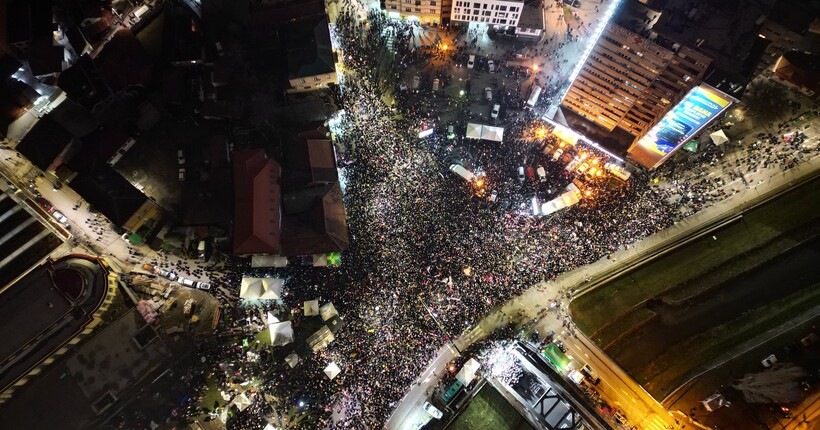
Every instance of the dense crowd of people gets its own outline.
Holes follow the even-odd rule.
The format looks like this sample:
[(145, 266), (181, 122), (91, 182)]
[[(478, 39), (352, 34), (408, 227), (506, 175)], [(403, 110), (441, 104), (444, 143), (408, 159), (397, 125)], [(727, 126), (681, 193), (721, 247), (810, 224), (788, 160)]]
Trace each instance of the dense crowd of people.
[[(412, 34), (409, 24), (389, 20), (372, 11), (365, 20), (347, 1), (334, 28), (345, 72), (331, 97), (343, 115), (336, 136), (345, 184), (345, 205), (351, 242), (340, 267), (316, 269), (297, 266), (271, 271), (286, 280), (283, 305), (269, 304), (242, 307), (220, 293), (225, 309), (222, 331), (242, 336), (250, 346), (220, 337), (203, 343), (197, 354), (207, 358), (196, 368), (201, 400), (210, 383), (234, 394), (245, 392), (252, 405), (231, 411), (228, 429), (263, 428), (268, 421), (278, 422), (292, 408), (297, 408), (301, 428), (379, 428), (439, 348), (447, 340), (462, 333), (498, 305), (535, 283), (598, 259), (666, 227), (710, 202), (690, 202), (680, 198), (709, 185), (706, 178), (692, 178), (684, 170), (664, 169), (666, 187), (656, 186), (641, 172), (619, 187), (606, 186), (605, 180), (588, 181), (590, 193), (580, 204), (548, 217), (534, 217), (519, 210), (534, 194), (554, 195), (571, 180), (560, 161), (542, 155), (549, 137), (532, 138), (532, 130), (542, 125), (534, 116), (522, 116), (507, 127), (504, 142), (489, 151), (477, 145), (459, 157), (485, 167), (488, 179), (512, 205), (490, 204), (486, 198), (476, 198), (469, 184), (449, 172), (447, 166), (459, 152), (438, 135), (426, 141), (417, 138), (419, 124), (436, 114), (411, 105), (386, 106), (381, 97), (395, 83), (413, 54), (407, 46)], [(245, 328), (261, 322), (267, 311), (293, 321), (296, 330), (308, 323), (301, 310), (304, 300), (332, 301), (345, 323), (328, 347), (316, 353), (299, 352), (301, 361), (293, 369), (283, 360), (293, 347), (253, 349), (255, 330)], [(522, 183), (516, 176), (517, 166), (538, 161), (547, 169), (545, 185)], [(227, 290), (237, 290), (240, 277), (255, 270), (237, 263), (223, 275)], [(218, 410), (219, 404), (203, 404), (186, 410), (188, 417)], [(778, 155), (756, 155), (760, 148), (751, 151), (749, 161), (777, 163)], [(322, 371), (332, 361), (343, 371), (333, 380)]]

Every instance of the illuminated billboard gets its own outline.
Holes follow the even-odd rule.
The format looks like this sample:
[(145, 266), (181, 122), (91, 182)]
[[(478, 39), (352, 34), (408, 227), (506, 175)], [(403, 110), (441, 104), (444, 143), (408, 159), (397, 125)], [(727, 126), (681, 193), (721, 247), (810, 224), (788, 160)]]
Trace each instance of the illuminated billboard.
[(694, 88), (672, 109), (643, 137), (628, 150), (631, 158), (647, 168), (657, 167), (703, 128), (716, 118), (736, 100), (720, 91), (706, 85), (701, 85)]

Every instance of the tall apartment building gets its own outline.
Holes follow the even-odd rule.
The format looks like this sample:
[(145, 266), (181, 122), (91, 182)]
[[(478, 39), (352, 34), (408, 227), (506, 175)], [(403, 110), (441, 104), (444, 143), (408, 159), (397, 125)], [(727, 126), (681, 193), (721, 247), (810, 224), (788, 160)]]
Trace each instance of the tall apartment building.
[(490, 25), (517, 26), (519, 22), (524, 5), (524, 0), (454, 0), (452, 8), (451, 17), (453, 21), (485, 23)]
[(444, 0), (385, 0), (385, 9), (390, 17), (401, 18), (407, 20), (414, 20), (426, 25), (437, 25), (442, 24), (442, 13)]
[(675, 53), (614, 23), (610, 23), (603, 32), (562, 102), (562, 106), (610, 131), (619, 127), (639, 139), (702, 78), (711, 62), (710, 58), (690, 48), (680, 46)]

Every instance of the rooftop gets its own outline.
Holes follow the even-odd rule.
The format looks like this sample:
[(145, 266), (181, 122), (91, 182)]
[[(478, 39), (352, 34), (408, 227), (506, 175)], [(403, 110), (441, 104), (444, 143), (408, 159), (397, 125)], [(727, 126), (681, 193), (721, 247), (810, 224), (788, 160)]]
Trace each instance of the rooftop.
[(305, 77), (331, 73), (335, 72), (334, 61), (327, 18), (323, 17), (308, 24), (304, 23), (291, 24), (285, 32), (287, 51), (289, 78)]
[(518, 27), (530, 29), (544, 29), (544, 25), (543, 14), (541, 10), (541, 1), (529, 1), (523, 5), (518, 24)]
[(240, 255), (263, 254), (277, 254), (280, 250), (281, 191), (279, 181), (281, 174), (281, 168), (275, 160), (268, 158), (263, 149), (250, 149), (233, 152), (233, 159), (235, 202), (235, 211), (233, 235), (233, 245), (234, 253)]

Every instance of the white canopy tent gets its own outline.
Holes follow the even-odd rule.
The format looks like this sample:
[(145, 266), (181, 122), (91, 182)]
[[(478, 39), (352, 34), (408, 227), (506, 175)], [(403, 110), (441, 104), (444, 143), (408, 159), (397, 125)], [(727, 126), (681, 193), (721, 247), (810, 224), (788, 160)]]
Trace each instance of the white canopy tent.
[(292, 353), (285, 357), (285, 362), (292, 368), (294, 368), (300, 361), (299, 357), (296, 353)]
[(477, 139), (481, 139), (481, 137), (482, 125), (473, 123), (468, 123), (467, 126), (466, 138)]
[(250, 406), (251, 402), (249, 398), (243, 393), (238, 395), (232, 400), (231, 405), (234, 405), (241, 411)]
[(468, 123), (466, 137), (472, 139), (480, 139), (501, 142), (503, 139), (504, 128), (498, 127), (473, 123)]
[(316, 352), (327, 347), (327, 345), (335, 340), (335, 337), (327, 325), (323, 325), (322, 327), (310, 336), (306, 340), (308, 344), (314, 352)]
[(318, 300), (310, 300), (304, 302), (304, 316), (314, 316), (319, 315), (319, 304)]
[(332, 302), (329, 302), (321, 306), (320, 310), (320, 314), (323, 320), (326, 321), (330, 319), (334, 316), (338, 315), (338, 313), (334, 306)]
[(540, 210), (540, 215), (544, 216), (549, 215), (560, 210), (578, 203), (581, 197), (581, 193), (577, 186), (571, 183), (566, 189), (566, 191), (560, 195), (547, 202), (542, 204)]
[(467, 387), (474, 378), (476, 373), (481, 365), (477, 360), (472, 358), (467, 361), (459, 372), (456, 376), (456, 379), (462, 382)]
[(280, 322), (272, 313), (268, 312), (267, 316), (268, 318), (268, 327), (270, 332), (271, 342), (272, 346), (281, 346), (293, 342), (294, 334), (291, 321)]
[(333, 379), (341, 373), (341, 370), (335, 362), (331, 362), (324, 370), (324, 372), (328, 377), (328, 378), (332, 380)]
[(313, 267), (326, 267), (328, 263), (327, 258), (327, 254), (313, 254), (312, 257), (312, 263)]
[(713, 143), (717, 145), (720, 145), (729, 141), (730, 140), (722, 129), (721, 129), (709, 135)]
[(481, 135), (481, 139), (486, 140), (501, 142), (503, 139), (504, 128), (499, 127), (484, 125), (482, 129)]
[(243, 278), (240, 287), (240, 298), (245, 299), (260, 299), (277, 300), (281, 298), (281, 295), (283, 280), (274, 278)]

